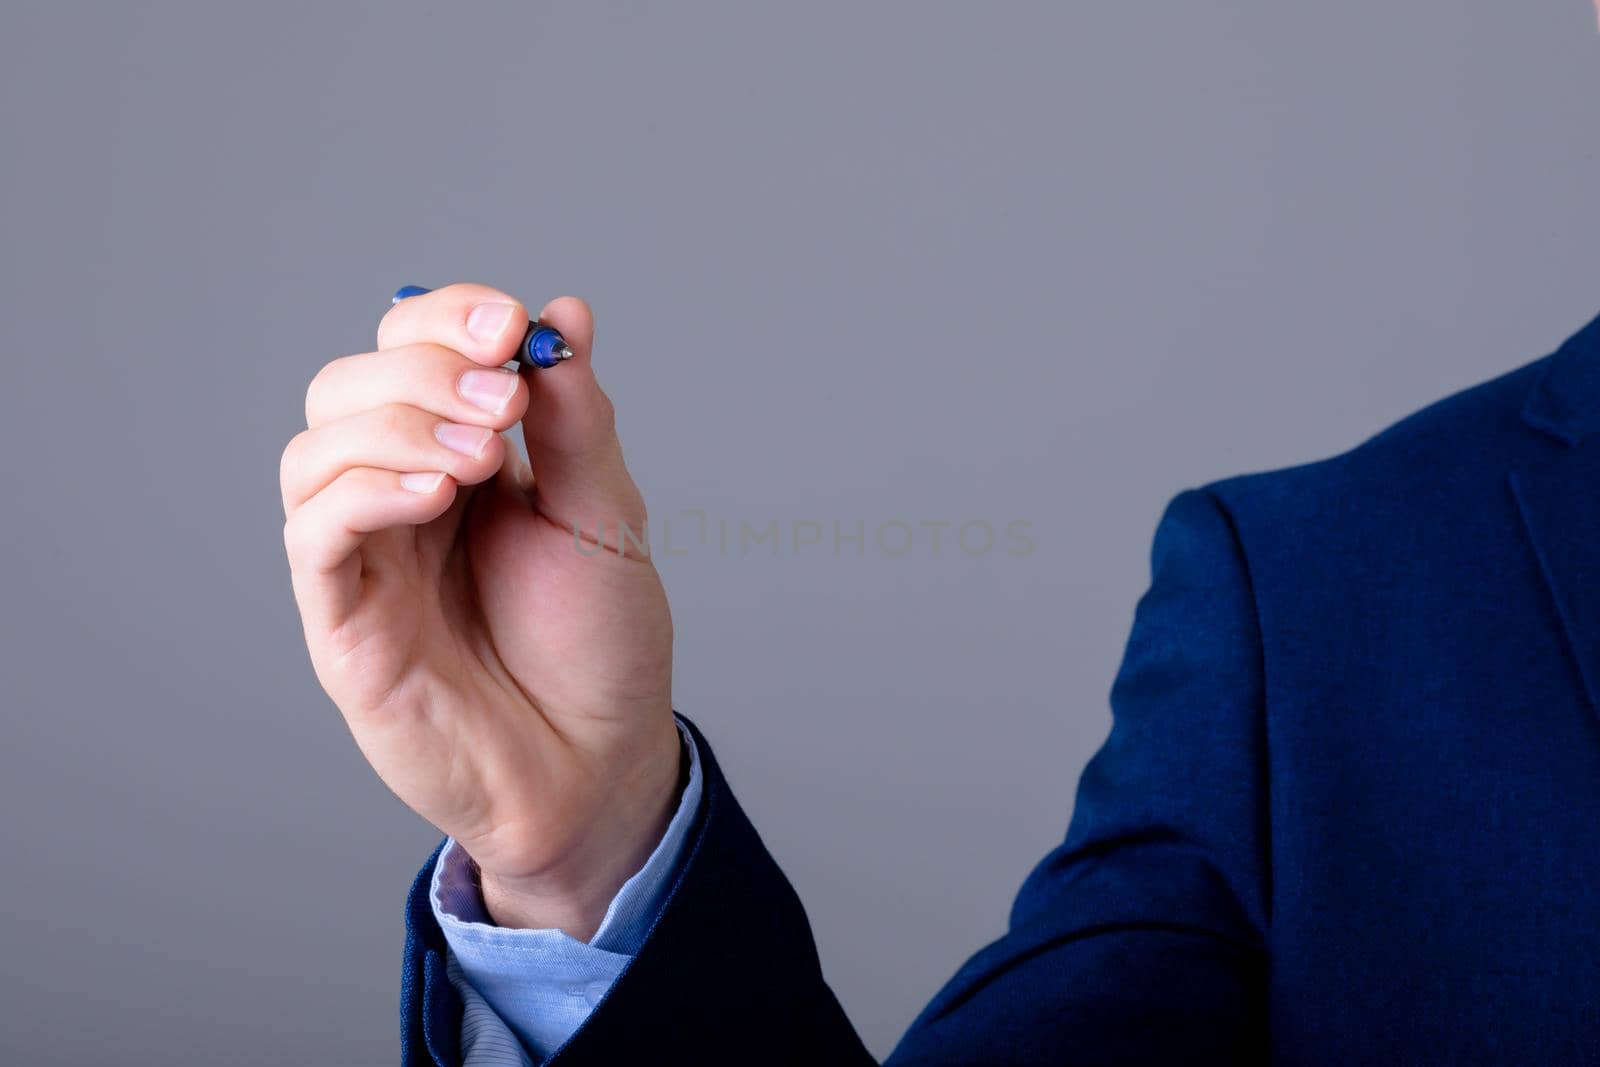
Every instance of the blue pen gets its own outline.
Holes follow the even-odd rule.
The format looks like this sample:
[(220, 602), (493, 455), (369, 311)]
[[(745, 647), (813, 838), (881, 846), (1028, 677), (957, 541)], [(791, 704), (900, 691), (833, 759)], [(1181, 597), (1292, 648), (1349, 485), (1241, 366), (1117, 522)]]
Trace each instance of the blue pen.
[[(573, 352), (558, 332), (550, 327), (537, 322), (531, 322), (513, 358), (518, 365), (536, 368), (551, 368), (572, 357)], [(397, 290), (392, 299), (392, 305), (404, 299), (430, 292), (429, 288), (407, 285)]]

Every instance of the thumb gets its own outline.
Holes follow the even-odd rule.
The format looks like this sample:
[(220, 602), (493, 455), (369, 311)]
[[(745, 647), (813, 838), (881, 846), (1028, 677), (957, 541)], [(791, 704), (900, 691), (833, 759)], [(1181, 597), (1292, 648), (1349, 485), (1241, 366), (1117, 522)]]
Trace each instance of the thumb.
[(569, 529), (579, 529), (587, 538), (601, 539), (612, 549), (623, 543), (619, 523), (626, 524), (634, 538), (645, 540), (645, 510), (642, 497), (625, 467), (616, 428), (614, 406), (595, 378), (591, 359), (594, 329), (592, 311), (584, 300), (571, 296), (554, 299), (539, 313), (538, 320), (558, 330), (573, 352), (573, 357), (552, 368), (523, 371), (530, 388), (530, 402), (521, 423), (534, 478), (537, 510)]

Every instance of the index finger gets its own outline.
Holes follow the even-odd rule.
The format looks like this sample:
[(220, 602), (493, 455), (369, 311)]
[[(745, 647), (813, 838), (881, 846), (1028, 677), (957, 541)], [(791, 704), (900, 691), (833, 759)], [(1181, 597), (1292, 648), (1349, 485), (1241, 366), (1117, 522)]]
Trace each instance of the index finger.
[(397, 301), (381, 319), (377, 333), (377, 348), (381, 350), (419, 343), (437, 344), (457, 351), (469, 359), (487, 366), (498, 366), (511, 360), (528, 327), (528, 312), (520, 301), (496, 289), (482, 285), (459, 283)]

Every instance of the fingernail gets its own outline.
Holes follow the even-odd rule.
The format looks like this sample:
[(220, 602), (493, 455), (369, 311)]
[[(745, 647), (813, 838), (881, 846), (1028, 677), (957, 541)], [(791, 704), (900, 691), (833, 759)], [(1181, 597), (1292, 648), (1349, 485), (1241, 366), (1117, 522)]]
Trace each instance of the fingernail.
[(487, 302), (478, 305), (472, 309), (466, 321), (467, 332), (478, 342), (489, 343), (498, 340), (509, 322), (514, 310), (514, 305), (501, 302)]
[(429, 494), (438, 488), (444, 477), (443, 472), (413, 472), (401, 475), (399, 480), (402, 487), (410, 491), (422, 494)]
[(503, 411), (517, 387), (518, 379), (517, 372), (504, 369), (477, 369), (464, 372), (457, 386), (461, 394), (467, 401), (484, 410), (497, 414)]
[(493, 432), (490, 428), (444, 422), (437, 425), (435, 429), (435, 437), (444, 445), (454, 451), (476, 459), (480, 457)]

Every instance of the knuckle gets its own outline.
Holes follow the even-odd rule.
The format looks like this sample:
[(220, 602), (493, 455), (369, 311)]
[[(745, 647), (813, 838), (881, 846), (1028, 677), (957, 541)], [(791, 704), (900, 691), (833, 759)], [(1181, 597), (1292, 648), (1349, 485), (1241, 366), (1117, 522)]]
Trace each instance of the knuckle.
[(286, 489), (293, 483), (296, 475), (303, 465), (303, 455), (309, 431), (301, 431), (289, 440), (280, 457), (280, 488)]
[(314, 374), (307, 388), (305, 399), (305, 417), (308, 425), (316, 421), (324, 400), (329, 393), (332, 379), (339, 374), (349, 357), (341, 357), (325, 364)]
[(410, 307), (402, 312), (402, 307), (410, 301), (403, 301), (391, 306), (380, 318), (375, 333), (375, 342), (378, 349), (383, 349), (390, 346), (389, 342), (397, 335), (399, 325), (403, 321), (402, 317), (411, 313)]
[(292, 516), (285, 522), (283, 532), (285, 551), (291, 566), (298, 566), (306, 557), (308, 549), (308, 538), (305, 531), (306, 521), (302, 516)]

